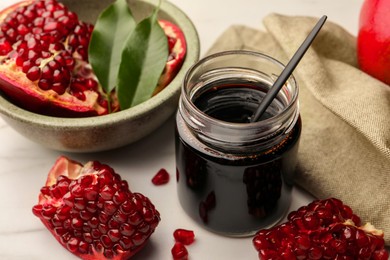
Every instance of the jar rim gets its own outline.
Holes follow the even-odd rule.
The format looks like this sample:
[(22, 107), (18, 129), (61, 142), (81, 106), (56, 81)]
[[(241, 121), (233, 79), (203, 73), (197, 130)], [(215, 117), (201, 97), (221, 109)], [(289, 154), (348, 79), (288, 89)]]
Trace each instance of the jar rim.
[[(186, 84), (182, 84), (182, 93), (186, 93), (180, 97), (184, 101), (185, 105), (191, 107), (192, 112), (195, 112), (196, 116), (197, 117), (208, 122), (212, 122), (213, 124), (217, 124), (222, 127), (227, 127), (237, 129), (260, 128), (266, 125), (272, 124), (277, 121), (286, 116), (291, 109), (292, 106), (294, 106), (298, 99), (299, 89), (295, 78), (293, 74), (292, 74), (287, 81), (296, 89), (292, 96), (289, 102), (283, 109), (281, 112), (266, 119), (254, 122), (246, 123), (229, 122), (214, 118), (208, 115), (199, 109), (193, 102), (186, 88)], [(231, 50), (229, 51), (224, 51), (209, 55), (201, 59), (196, 63), (190, 67), (185, 76), (183, 82), (188, 82), (191, 76), (191, 73), (204, 64), (209, 61), (219, 57), (232, 55), (236, 55), (255, 56), (273, 63), (278, 66), (283, 70), (286, 66), (284, 64), (272, 57), (264, 53), (247, 50)]]

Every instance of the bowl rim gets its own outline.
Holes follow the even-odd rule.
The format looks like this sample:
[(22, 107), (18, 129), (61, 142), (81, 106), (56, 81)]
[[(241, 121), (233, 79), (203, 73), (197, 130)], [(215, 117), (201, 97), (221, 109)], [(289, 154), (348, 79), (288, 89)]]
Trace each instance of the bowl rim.
[[(161, 1), (160, 11), (164, 12), (171, 17), (173, 22), (181, 28), (185, 36), (187, 44), (188, 45), (190, 40), (192, 48), (187, 48), (185, 59), (180, 69), (174, 78), (161, 92), (147, 100), (131, 108), (105, 115), (97, 116), (73, 118), (49, 116), (36, 113), (21, 108), (9, 101), (0, 93), (0, 115), (4, 115), (8, 117), (22, 122), (46, 127), (67, 128), (83, 128), (104, 126), (133, 119), (140, 117), (149, 111), (156, 109), (162, 103), (169, 99), (180, 91), (181, 82), (187, 70), (199, 59), (200, 51), (200, 43), (198, 34), (196, 29), (190, 18), (180, 9), (175, 5), (167, 1)], [(155, 5), (153, 0), (139, 0), (148, 4)]]

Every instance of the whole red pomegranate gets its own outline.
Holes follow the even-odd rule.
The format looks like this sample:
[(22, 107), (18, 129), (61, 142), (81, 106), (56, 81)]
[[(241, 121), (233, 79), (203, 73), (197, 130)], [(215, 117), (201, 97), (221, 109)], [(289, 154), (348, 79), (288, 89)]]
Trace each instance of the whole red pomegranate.
[(97, 259), (113, 259), (117, 260), (128, 259), (142, 249), (160, 221), (160, 215), (150, 200), (140, 193), (134, 193), (130, 191), (127, 182), (120, 177), (112, 168), (96, 161), (82, 165), (65, 157), (60, 157), (50, 171), (45, 185), (41, 190), (38, 204), (33, 207), (33, 213), (39, 218), (60, 244), (72, 253), (81, 258), (90, 260)]
[[(120, 110), (115, 92), (109, 93), (111, 102), (108, 102), (108, 94), (103, 91), (88, 61), (88, 49), (93, 26), (79, 20), (77, 15), (61, 3), (54, 0), (28, 0), (16, 4), (0, 12), (0, 88), (12, 102), (23, 108), (37, 113), (55, 116), (70, 117), (77, 117), (101, 115)], [(175, 25), (167, 21), (159, 21), (168, 38), (169, 48), (169, 57), (164, 71), (154, 94), (162, 90), (173, 78), (183, 63), (186, 50), (186, 44), (183, 32)]]
[(259, 253), (259, 258), (265, 260), (326, 259), (343, 260), (388, 260), (389, 255), (384, 246), (383, 232), (374, 228), (371, 224), (368, 223), (362, 226), (360, 218), (354, 214), (351, 208), (335, 198), (323, 200), (317, 200), (292, 212), (288, 216), (288, 222), (279, 225), (270, 229), (260, 230), (253, 239), (253, 243), (256, 249)]
[(359, 65), (362, 70), (389, 85), (390, 85), (390, 20), (389, 16), (390, 12), (390, 0), (365, 0), (361, 9), (359, 21), (359, 29), (357, 41), (357, 52)]

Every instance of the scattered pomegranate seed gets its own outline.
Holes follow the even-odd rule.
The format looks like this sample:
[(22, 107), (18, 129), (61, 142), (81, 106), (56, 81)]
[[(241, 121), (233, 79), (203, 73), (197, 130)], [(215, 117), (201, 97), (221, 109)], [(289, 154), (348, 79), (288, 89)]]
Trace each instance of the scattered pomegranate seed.
[(180, 229), (176, 229), (173, 234), (174, 237), (176, 242), (179, 242), (185, 245), (189, 245), (193, 243), (195, 239), (195, 236), (193, 231), (192, 230)]
[(174, 260), (188, 260), (188, 252), (186, 248), (182, 243), (178, 242), (176, 242), (172, 248), (171, 250), (172, 256)]
[(157, 186), (165, 184), (169, 182), (170, 176), (168, 172), (164, 169), (160, 169), (152, 179), (152, 183)]

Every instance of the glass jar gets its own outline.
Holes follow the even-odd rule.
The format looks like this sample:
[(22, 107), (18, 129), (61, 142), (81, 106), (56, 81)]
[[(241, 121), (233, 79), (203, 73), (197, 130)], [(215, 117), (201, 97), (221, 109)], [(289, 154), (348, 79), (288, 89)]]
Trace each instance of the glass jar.
[(251, 117), (264, 96), (283, 69), (283, 64), (264, 54), (242, 50), (217, 53), (201, 60), (188, 71), (182, 86), (182, 92), (176, 117), (176, 149), (177, 189), (180, 203), (187, 214), (200, 224), (211, 231), (230, 236), (245, 236), (254, 234), (257, 230), (272, 226), (284, 217), (289, 207), (297, 157), (297, 152), (301, 130), (298, 99), (298, 85), (292, 75), (258, 122), (250, 122)]

